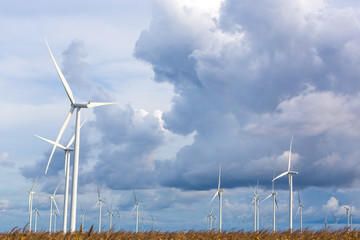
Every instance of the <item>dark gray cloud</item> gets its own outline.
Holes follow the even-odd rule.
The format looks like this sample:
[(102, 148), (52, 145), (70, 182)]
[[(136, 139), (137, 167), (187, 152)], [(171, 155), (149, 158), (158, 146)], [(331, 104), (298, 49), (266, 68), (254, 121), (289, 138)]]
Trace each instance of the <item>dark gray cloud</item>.
[(359, 164), (354, 160), (360, 157), (355, 143), (359, 141), (358, 126), (359, 113), (358, 109), (359, 75), (359, 26), (355, 8), (338, 9), (327, 2), (317, 1), (308, 4), (300, 1), (285, 2), (275, 1), (227, 1), (223, 2), (220, 18), (210, 23), (200, 17), (194, 25), (188, 24), (195, 18), (191, 13), (160, 4), (149, 28), (141, 34), (135, 49), (135, 56), (151, 64), (157, 81), (166, 81), (174, 85), (177, 95), (173, 100), (172, 110), (163, 114), (165, 128), (175, 133), (186, 135), (196, 130), (195, 142), (177, 152), (176, 160), (157, 162), (157, 170), (160, 174), (159, 181), (163, 186), (187, 189), (208, 189), (216, 186), (218, 164), (223, 163), (223, 187), (234, 187), (246, 185), (246, 178), (253, 181), (259, 178), (263, 182), (271, 180), (273, 170), (280, 172), (286, 169), (290, 137), (295, 134), (294, 153), (298, 158), (292, 166), (301, 173), (297, 178), (301, 187), (314, 186), (352, 186), (359, 172)]

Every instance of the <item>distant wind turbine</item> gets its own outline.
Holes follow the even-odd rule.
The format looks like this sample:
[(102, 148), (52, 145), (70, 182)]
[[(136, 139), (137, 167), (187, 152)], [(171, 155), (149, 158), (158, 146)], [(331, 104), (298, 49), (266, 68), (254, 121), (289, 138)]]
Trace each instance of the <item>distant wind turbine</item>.
[(84, 230), (84, 221), (85, 213), (82, 208), (81, 206), (81, 230)]
[(219, 232), (223, 231), (222, 230), (222, 195), (223, 189), (220, 188), (221, 176), (221, 163), (219, 166), (219, 174), (218, 187), (217, 191), (214, 196), (210, 202), (211, 203), (215, 198), (217, 195), (219, 198)]
[(58, 189), (60, 185), (60, 183), (59, 183), (54, 192), (49, 198), (50, 198), (50, 213), (49, 228), (49, 232), (51, 233), (52, 222), (53, 208), (53, 203), (55, 206), (57, 211), (59, 212), (59, 210), (55, 200), (55, 196)]
[(285, 172), (279, 175), (271, 181), (275, 181), (275, 180), (284, 176), (287, 175), (289, 180), (289, 230), (292, 231), (293, 227), (293, 211), (292, 207), (293, 201), (293, 191), (292, 176), (297, 174), (299, 173), (295, 171), (291, 171), (291, 160), (292, 150), (293, 136), (291, 139), (289, 154), (288, 170)]
[(70, 110), (63, 124), (57, 137), (49, 159), (47, 167), (45, 173), (47, 172), (50, 162), (55, 150), (71, 117), (75, 109), (77, 110), (76, 113), (75, 137), (74, 156), (73, 171), (72, 184), (71, 207), (70, 232), (74, 232), (76, 228), (76, 217), (77, 199), (78, 177), (79, 160), (80, 138), (80, 128), (81, 108), (89, 108), (113, 104), (117, 104), (114, 102), (103, 103), (91, 102), (76, 102), (73, 96), (71, 89), (59, 67), (57, 64), (48, 44), (47, 41), (45, 41), (53, 62), (56, 69), (63, 85), (71, 104)]
[(56, 231), (56, 223), (57, 217), (59, 214), (59, 212), (55, 210), (53, 214), (54, 214), (54, 234)]
[(347, 223), (347, 227), (350, 231), (350, 210), (351, 204), (350, 206), (344, 205), (341, 206), (346, 210)]
[(40, 217), (39, 211), (36, 207), (34, 211), (35, 213), (35, 225), (34, 232), (37, 232), (37, 217)]
[(120, 231), (120, 218), (121, 216), (119, 211), (117, 209), (116, 211), (118, 218), (118, 227)]
[(303, 226), (302, 223), (302, 213), (304, 205), (301, 203), (300, 197), (300, 193), (298, 190), (298, 201), (299, 207), (296, 214), (296, 216), (299, 212), (300, 210), (300, 230), (302, 231)]
[[(57, 143), (53, 141), (42, 137), (37, 135), (34, 135), (37, 137), (45, 141), (50, 143), (59, 148), (65, 151), (65, 168), (64, 166), (65, 174), (65, 181), (64, 200), (63, 219), (63, 232), (66, 233), (67, 231), (67, 226), (68, 206), (68, 202), (69, 182), (70, 162), (70, 152), (74, 150), (74, 149), (69, 147), (73, 144), (75, 138), (74, 134), (66, 146), (66, 147), (59, 143)], [(82, 125), (86, 122), (86, 118), (81, 125), (80, 127), (81, 129)], [(48, 160), (51, 161), (51, 159)]]
[(101, 197), (99, 187), (98, 188), (98, 200), (95, 206), (95, 208), (98, 204), (99, 206), (99, 224), (98, 231), (100, 234), (101, 230), (101, 226), (102, 210), (102, 203), (106, 203), (104, 201)]
[(328, 224), (327, 215), (327, 211), (325, 216), (324, 227), (326, 231), (328, 228)]
[(260, 217), (260, 197), (262, 197), (262, 195), (259, 195), (258, 192), (258, 186), (259, 182), (257, 179), (257, 185), (255, 190), (249, 182), (248, 183), (250, 187), (253, 192), (253, 200), (250, 204), (249, 206), (254, 203), (254, 231), (259, 231), (259, 229), (260, 221), (259, 223)]
[[(273, 199), (273, 231), (276, 231), (276, 206), (278, 209), (278, 204), (276, 198), (277, 193), (274, 190), (274, 181), (272, 181), (272, 190), (271, 194), (268, 195), (263, 201), (264, 201), (271, 197), (272, 195)], [(275, 172), (274, 170), (273, 179), (275, 176)]]
[(135, 209), (136, 207), (136, 231), (134, 232), (138, 233), (138, 216), (139, 212), (138, 210), (140, 203), (138, 203), (136, 198), (135, 191), (132, 193), (134, 193), (134, 197), (135, 203), (134, 207), (130, 213), (130, 216)]
[(338, 222), (340, 219), (341, 218), (336, 218), (333, 212), (331, 211), (333, 217), (335, 222), (336, 230), (338, 227)]
[(152, 226), (151, 230), (155, 229), (154, 228), (154, 222), (156, 221), (154, 217), (151, 215), (150, 216), (152, 220)]
[(113, 217), (115, 219), (112, 209), (112, 202), (110, 205), (110, 209), (108, 206), (107, 209), (109, 217), (109, 231), (113, 230), (112, 229), (112, 221)]
[(29, 192), (29, 230), (31, 233), (32, 221), (32, 215), (33, 209), (32, 211), (33, 201), (33, 196), (35, 192), (33, 191), (34, 189), (34, 187), (38, 178), (38, 176), (37, 176)]

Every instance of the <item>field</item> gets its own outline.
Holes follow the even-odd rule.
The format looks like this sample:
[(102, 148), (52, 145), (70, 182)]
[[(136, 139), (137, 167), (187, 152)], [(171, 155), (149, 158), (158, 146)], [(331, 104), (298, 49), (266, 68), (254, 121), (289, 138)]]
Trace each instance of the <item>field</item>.
[(287, 231), (273, 233), (273, 232), (265, 230), (258, 233), (238, 231), (232, 231), (220, 233), (213, 231), (195, 231), (163, 232), (154, 231), (134, 233), (125, 231), (96, 233), (91, 229), (86, 232), (78, 232), (71, 234), (70, 233), (64, 234), (60, 232), (50, 234), (44, 231), (36, 233), (29, 233), (24, 229), (19, 229), (15, 228), (12, 230), (4, 233), (0, 233), (0, 239), (8, 240), (12, 239), (23, 240), (32, 239), (36, 240), (49, 239), (64, 239), (85, 240), (89, 239), (100, 240), (130, 239), (139, 240), (145, 239), (172, 240), (195, 239), (198, 240), (217, 239), (235, 239), (248, 240), (272, 239), (276, 240), (309, 239), (360, 239), (360, 230), (355, 230), (349, 231), (346, 229), (334, 231), (332, 230), (312, 231), (308, 230), (291, 232)]

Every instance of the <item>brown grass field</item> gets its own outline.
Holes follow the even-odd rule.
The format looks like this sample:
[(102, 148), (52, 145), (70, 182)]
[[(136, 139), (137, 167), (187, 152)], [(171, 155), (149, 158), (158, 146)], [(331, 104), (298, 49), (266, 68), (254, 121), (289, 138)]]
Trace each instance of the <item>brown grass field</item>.
[(252, 232), (232, 231), (220, 233), (216, 231), (190, 231), (168, 232), (151, 231), (147, 232), (141, 232), (137, 233), (125, 231), (113, 232), (113, 231), (98, 233), (91, 229), (86, 232), (80, 232), (64, 234), (60, 232), (50, 234), (47, 232), (42, 231), (37, 233), (28, 233), (25, 228), (23, 229), (15, 228), (10, 231), (4, 233), (0, 233), (0, 239), (8, 240), (12, 239), (23, 240), (31, 239), (38, 240), (53, 239), (68, 240), (72, 239), (77, 240), (103, 240), (128, 239), (141, 240), (145, 239), (158, 240), (183, 240), (187, 239), (196, 240), (205, 240), (209, 239), (224, 240), (238, 239), (245, 240), (249, 239), (253, 240), (268, 239), (273, 240), (320, 239), (337, 239), (341, 240), (350, 239), (360, 239), (360, 230), (356, 230), (348, 231), (347, 229), (337, 230), (325, 230), (317, 231), (305, 230), (301, 232), (296, 230), (292, 233), (285, 231), (275, 232), (264, 230), (257, 233)]

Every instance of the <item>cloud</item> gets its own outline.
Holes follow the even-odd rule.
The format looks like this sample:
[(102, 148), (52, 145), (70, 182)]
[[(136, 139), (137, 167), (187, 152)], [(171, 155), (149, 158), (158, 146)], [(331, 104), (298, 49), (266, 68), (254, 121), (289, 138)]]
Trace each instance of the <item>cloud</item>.
[(6, 152), (4, 152), (0, 154), (0, 166), (5, 167), (11, 167), (15, 166), (15, 163), (10, 161), (9, 162), (9, 158), (10, 154)]
[[(142, 32), (135, 46), (135, 57), (151, 64), (157, 82), (165, 81), (173, 84), (176, 93), (171, 110), (163, 113), (164, 128), (173, 133), (185, 135), (195, 132), (194, 143), (181, 149), (174, 160), (156, 162), (156, 170), (161, 173), (158, 181), (164, 186), (186, 189), (207, 189), (216, 187), (216, 174), (219, 163), (223, 164), (223, 185), (230, 188), (244, 186), (247, 180), (259, 180), (264, 184), (271, 179), (273, 168), (279, 171), (287, 167), (277, 164), (280, 155), (284, 160), (291, 136), (295, 134), (294, 155), (299, 160), (292, 166), (300, 173), (295, 181), (300, 187), (317, 186), (327, 187), (336, 186), (351, 187), (356, 180), (359, 170), (359, 164), (352, 160), (360, 157), (355, 142), (360, 141), (358, 132), (359, 104), (358, 64), (359, 32), (355, 8), (338, 9), (329, 2), (315, 1), (308, 3), (301, 1), (284, 2), (276, 1), (238, 1), (228, 0), (223, 3), (218, 19), (210, 19), (178, 7), (171, 3), (159, 3), (149, 28)], [(190, 23), (194, 18), (198, 24)], [(280, 183), (280, 187), (286, 187), (285, 183)]]

